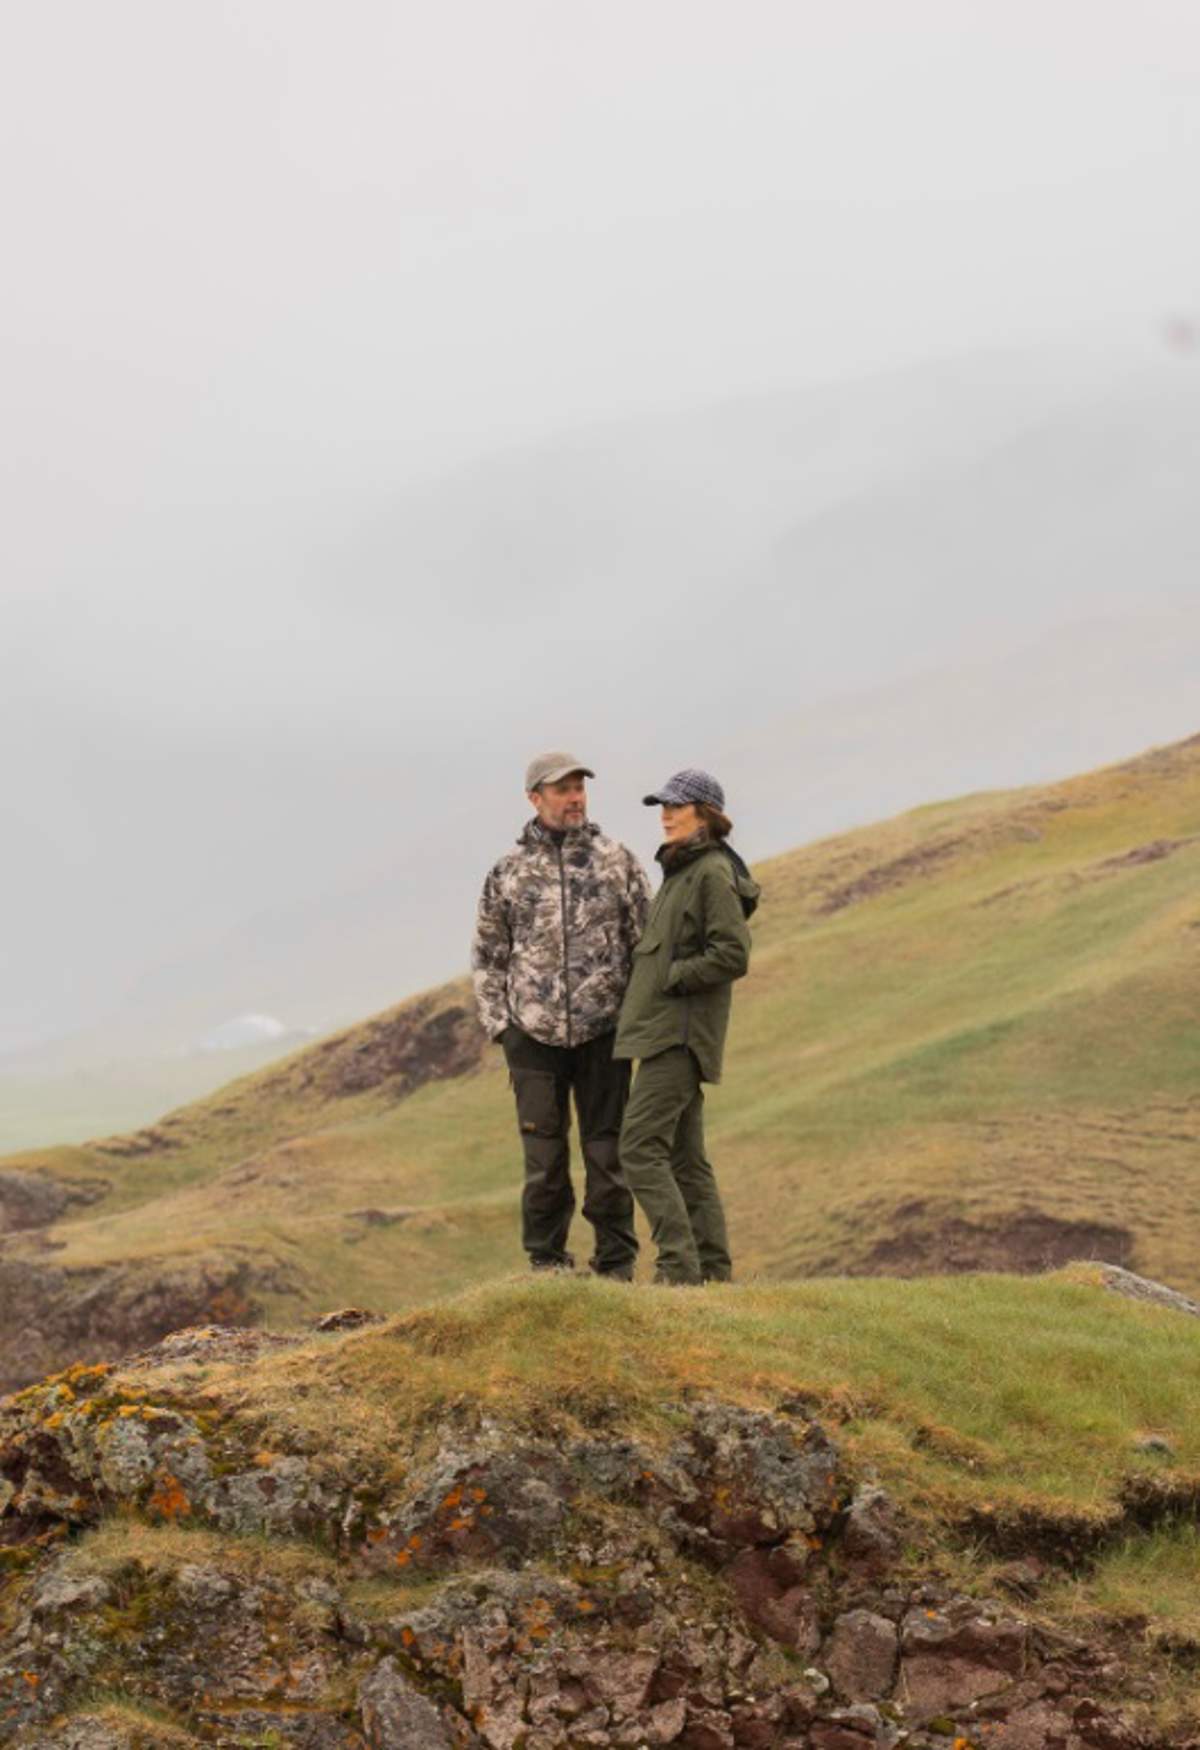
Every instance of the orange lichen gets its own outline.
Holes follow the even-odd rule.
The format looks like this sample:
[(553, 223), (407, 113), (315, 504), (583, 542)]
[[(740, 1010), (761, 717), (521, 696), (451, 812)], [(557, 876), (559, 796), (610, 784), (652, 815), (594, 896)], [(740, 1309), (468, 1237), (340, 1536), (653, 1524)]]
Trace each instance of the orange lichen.
[(191, 1513), (190, 1502), (177, 1478), (168, 1472), (163, 1474), (155, 1491), (151, 1496), (148, 1503), (150, 1509), (169, 1520)]

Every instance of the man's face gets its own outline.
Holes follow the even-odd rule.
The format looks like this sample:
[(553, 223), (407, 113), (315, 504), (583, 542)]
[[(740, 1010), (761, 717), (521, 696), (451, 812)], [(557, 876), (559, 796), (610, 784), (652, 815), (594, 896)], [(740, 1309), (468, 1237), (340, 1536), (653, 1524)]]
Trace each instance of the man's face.
[(529, 800), (543, 825), (552, 830), (567, 830), (583, 826), (587, 819), (586, 781), (582, 773), (576, 771), (553, 783), (546, 783), (539, 789), (528, 793)]

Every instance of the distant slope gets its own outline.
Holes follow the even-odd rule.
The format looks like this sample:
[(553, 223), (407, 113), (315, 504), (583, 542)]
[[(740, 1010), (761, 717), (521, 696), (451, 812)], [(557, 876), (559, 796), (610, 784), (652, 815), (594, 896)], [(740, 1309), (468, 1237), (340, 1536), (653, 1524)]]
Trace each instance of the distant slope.
[(123, 1057), (88, 1065), (88, 1046), (82, 1047), (83, 1062), (72, 1068), (56, 1060), (66, 1052), (51, 1054), (49, 1062), (39, 1053), (11, 1054), (0, 1060), (0, 1155), (47, 1144), (83, 1142), (101, 1133), (131, 1129), (170, 1108), (199, 1100), (234, 1077), (253, 1072), (295, 1049), (295, 1039), (281, 1043), (271, 1041), (222, 1050), (196, 1050), (152, 1057)]
[[(1045, 781), (1190, 732), (1200, 641), (1195, 582), (1200, 554), (1200, 392), (1188, 363), (1133, 346), (1109, 351), (1000, 351), (596, 424), (478, 460), (436, 482), (346, 504), (303, 566), (304, 637), (273, 644), (269, 671), (227, 640), (234, 710), (216, 743), (206, 703), (190, 725), (175, 724), (160, 692), (176, 654), (118, 686), (126, 639), (97, 691), (67, 685), (57, 666), (30, 664), (46, 694), (36, 719), (23, 687), (0, 699), (0, 718), (29, 750), (6, 790), (6, 825), (22, 852), (5, 871), (11, 930), (0, 997), (0, 1042), (89, 1025), (88, 1062), (144, 1053), (199, 1036), (218, 1017), (260, 1007), (309, 1027), (380, 1008), (457, 965), (482, 871), (520, 824), (519, 771), (544, 737), (581, 742), (599, 771), (593, 806), (607, 829), (642, 847), (649, 836), (639, 797), (669, 769), (695, 760), (719, 770), (737, 801), (742, 842), (758, 857), (969, 787)], [(662, 694), (664, 653), (678, 650), (682, 625), (699, 684)], [(70, 999), (45, 977), (50, 955), (73, 967)], [(551, 652), (531, 686), (528, 625)], [(131, 804), (130, 773), (156, 794), (153, 810)], [(54, 630), (24, 626), (33, 653)]]
[[(1192, 1292), (1200, 1291), (1200, 1201), (1194, 1183), (1200, 1124), (1200, 1028), (1196, 1027), (1200, 921), (1200, 736), (1097, 773), (1043, 788), (966, 797), (801, 849), (763, 865), (753, 973), (737, 993), (728, 1080), (710, 1095), (711, 1143), (728, 1201), (738, 1270), (777, 1279), (832, 1273), (906, 1274), (984, 1268), (1038, 1269), (1074, 1256), (1104, 1256)], [(351, 1298), (390, 1308), (521, 1267), (516, 1220), (518, 1149), (501, 1062), (480, 1040), (463, 985), (446, 987), (239, 1083), (132, 1138), (9, 1158), (3, 1168), (74, 1197), (48, 1227), (10, 1235), (0, 1252), (0, 1313), (27, 1328), (31, 1282), (56, 1274), (40, 1331), (72, 1324), (66, 1306), (79, 1284), (136, 1280), (153, 1311), (153, 1285), (185, 1264), (209, 1296), (239, 1298), (244, 1315), (285, 1322)], [(117, 1340), (83, 1323), (95, 1346)], [(10, 1343), (12, 1377), (28, 1365)]]

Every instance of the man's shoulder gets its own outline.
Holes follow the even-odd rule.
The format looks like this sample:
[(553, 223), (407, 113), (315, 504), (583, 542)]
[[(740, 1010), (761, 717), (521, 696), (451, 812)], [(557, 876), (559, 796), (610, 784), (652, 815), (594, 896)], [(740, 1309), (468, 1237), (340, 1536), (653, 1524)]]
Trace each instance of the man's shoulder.
[(597, 829), (591, 837), (592, 854), (595, 859), (626, 870), (630, 866), (640, 868), (639, 860), (634, 852), (622, 842), (609, 837)]
[(488, 873), (488, 880), (493, 883), (502, 883), (520, 867), (527, 864), (530, 858), (530, 849), (523, 841), (518, 841), (498, 858), (492, 865)]

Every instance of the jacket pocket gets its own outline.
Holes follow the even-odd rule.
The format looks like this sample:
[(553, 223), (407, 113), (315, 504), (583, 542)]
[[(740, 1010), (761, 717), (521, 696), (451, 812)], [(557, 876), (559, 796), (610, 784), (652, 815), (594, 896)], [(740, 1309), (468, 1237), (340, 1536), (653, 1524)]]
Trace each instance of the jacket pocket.
[(667, 989), (667, 980), (673, 963), (664, 938), (660, 933), (651, 938), (643, 938), (635, 947), (631, 983), (635, 978), (641, 988), (652, 990), (660, 996), (671, 996)]
[(567, 1128), (565, 1093), (552, 1072), (515, 1066), (509, 1075), (515, 1093), (519, 1128), (522, 1134), (549, 1137), (565, 1136)]

